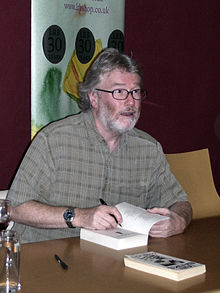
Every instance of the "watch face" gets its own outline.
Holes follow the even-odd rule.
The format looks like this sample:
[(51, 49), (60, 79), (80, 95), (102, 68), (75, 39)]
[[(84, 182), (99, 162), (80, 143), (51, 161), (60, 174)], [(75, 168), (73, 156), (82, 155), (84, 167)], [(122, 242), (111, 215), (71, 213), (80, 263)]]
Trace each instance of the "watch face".
[(68, 221), (72, 221), (74, 216), (73, 212), (71, 210), (67, 210), (64, 215), (65, 220)]
[(72, 211), (68, 211), (67, 214), (67, 219), (71, 221), (73, 219), (73, 215)]
[(63, 216), (66, 223), (69, 228), (75, 228), (72, 224), (72, 222), (75, 216), (74, 209), (74, 207), (70, 207), (64, 212)]

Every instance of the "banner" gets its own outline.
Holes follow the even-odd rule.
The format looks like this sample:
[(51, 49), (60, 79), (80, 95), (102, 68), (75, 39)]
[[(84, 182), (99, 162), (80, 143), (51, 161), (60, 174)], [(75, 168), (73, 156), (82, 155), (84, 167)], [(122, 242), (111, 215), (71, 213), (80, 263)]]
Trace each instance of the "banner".
[(125, 0), (88, 0), (81, 3), (73, 0), (32, 0), (31, 23), (31, 130), (32, 139), (38, 130), (49, 123), (69, 115), (79, 112), (77, 101), (79, 98), (77, 90), (78, 83), (82, 81), (85, 73), (96, 55), (104, 48), (109, 47), (113, 47), (123, 51), (124, 45), (124, 8)]

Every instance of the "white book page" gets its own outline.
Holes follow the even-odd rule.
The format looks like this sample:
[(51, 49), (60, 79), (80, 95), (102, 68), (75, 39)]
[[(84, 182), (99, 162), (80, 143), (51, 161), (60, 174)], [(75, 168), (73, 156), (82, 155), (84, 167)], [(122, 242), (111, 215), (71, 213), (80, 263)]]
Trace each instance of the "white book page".
[(130, 204), (125, 202), (116, 205), (117, 208), (120, 212), (122, 216), (123, 220), (122, 224), (121, 224), (123, 229), (130, 230), (135, 232), (149, 235), (148, 234), (152, 226), (159, 221), (168, 219), (168, 217), (157, 214), (152, 214), (148, 212), (144, 209)]

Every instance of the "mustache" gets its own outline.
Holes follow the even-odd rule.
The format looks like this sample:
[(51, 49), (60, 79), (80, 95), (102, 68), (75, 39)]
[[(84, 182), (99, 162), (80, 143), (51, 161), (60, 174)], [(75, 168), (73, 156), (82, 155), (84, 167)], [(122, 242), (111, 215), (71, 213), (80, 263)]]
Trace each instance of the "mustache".
[(119, 110), (119, 114), (122, 114), (126, 112), (132, 112), (136, 113), (140, 111), (136, 108), (134, 107), (128, 107), (124, 109), (120, 111)]

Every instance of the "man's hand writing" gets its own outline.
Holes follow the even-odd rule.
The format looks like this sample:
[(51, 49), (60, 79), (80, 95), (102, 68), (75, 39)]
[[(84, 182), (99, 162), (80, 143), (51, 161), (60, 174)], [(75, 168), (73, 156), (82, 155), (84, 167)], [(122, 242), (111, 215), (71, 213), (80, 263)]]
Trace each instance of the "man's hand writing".
[(120, 213), (117, 208), (112, 206), (101, 205), (99, 206), (90, 208), (78, 209), (80, 208), (75, 208), (75, 214), (76, 216), (74, 220), (74, 224), (77, 226), (86, 228), (91, 229), (103, 230), (112, 228), (116, 228), (117, 224), (115, 220), (111, 215), (114, 215), (120, 225), (121, 221), (122, 223), (122, 217)]

